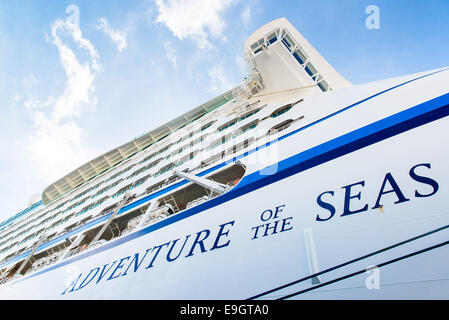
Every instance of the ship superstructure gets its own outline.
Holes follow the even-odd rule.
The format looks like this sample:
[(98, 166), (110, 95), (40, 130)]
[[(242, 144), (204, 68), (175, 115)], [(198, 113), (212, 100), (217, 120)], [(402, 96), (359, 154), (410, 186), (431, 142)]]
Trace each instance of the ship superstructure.
[[(57, 261), (152, 223), (163, 217), (206, 201), (218, 193), (204, 187), (191, 187), (117, 216), (113, 219), (106, 219), (119, 209), (180, 181), (182, 177), (175, 174), (173, 170), (191, 172), (206, 170), (219, 161), (230, 159), (239, 153), (249, 149), (255, 142), (286, 128), (299, 119), (286, 119), (280, 116), (302, 101), (296, 97), (304, 97), (348, 86), (349, 82), (339, 75), (297, 31), (284, 17), (269, 23), (252, 35), (245, 44), (245, 57), (249, 65), (250, 73), (243, 83), (172, 121), (92, 160), (63, 177), (45, 189), (42, 194), (42, 199), (2, 224), (0, 234), (0, 250), (3, 282), (37, 270)], [(244, 166), (235, 165), (209, 178), (224, 185), (232, 186), (244, 175)], [(288, 100), (289, 93), (294, 93), (294, 101), (278, 104), (278, 95)], [(184, 198), (177, 195), (184, 192), (189, 194)], [(95, 242), (91, 240), (102, 230)], [(129, 195), (124, 202), (124, 194)]]

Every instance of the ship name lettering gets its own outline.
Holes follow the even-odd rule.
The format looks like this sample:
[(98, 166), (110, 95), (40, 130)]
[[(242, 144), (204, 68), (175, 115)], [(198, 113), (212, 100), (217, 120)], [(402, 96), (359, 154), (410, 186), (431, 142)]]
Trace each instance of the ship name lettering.
[(228, 247), (231, 241), (229, 235), (235, 221), (230, 221), (220, 225), (214, 229), (204, 229), (194, 234), (189, 234), (181, 238), (174, 239), (165, 243), (156, 245), (142, 252), (137, 252), (130, 255), (96, 267), (86, 272), (82, 272), (74, 278), (61, 294), (64, 295), (81, 290), (90, 284), (95, 285), (123, 277), (141, 270), (150, 270), (162, 263), (171, 263), (182, 257), (189, 259), (193, 256)]
[[(433, 179), (422, 174), (431, 169), (431, 163), (422, 163), (414, 166), (409, 170), (409, 176), (412, 180), (422, 185), (409, 194), (405, 194), (397, 181), (391, 172), (386, 173), (382, 182), (377, 196), (371, 209), (378, 209), (383, 211), (384, 205), (398, 204), (410, 201), (413, 196), (416, 198), (424, 198), (432, 196), (436, 194), (439, 188), (438, 183)], [(367, 181), (363, 180), (342, 187), (344, 194), (344, 198), (340, 217), (343, 217), (368, 211), (370, 205), (365, 201), (363, 201), (362, 191)], [(337, 207), (332, 200), (336, 191), (330, 190), (318, 195), (316, 201), (320, 208), (325, 209), (325, 212), (321, 212), (316, 215), (316, 221), (328, 221), (334, 217), (337, 212)]]
[(286, 205), (281, 205), (271, 209), (267, 209), (262, 212), (259, 219), (263, 222), (267, 222), (260, 225), (255, 226), (250, 229), (253, 231), (253, 236), (251, 240), (257, 239), (260, 237), (264, 237), (283, 232), (293, 229), (293, 226), (291, 225), (291, 221), (293, 217), (280, 218), (279, 216), (283, 211)]

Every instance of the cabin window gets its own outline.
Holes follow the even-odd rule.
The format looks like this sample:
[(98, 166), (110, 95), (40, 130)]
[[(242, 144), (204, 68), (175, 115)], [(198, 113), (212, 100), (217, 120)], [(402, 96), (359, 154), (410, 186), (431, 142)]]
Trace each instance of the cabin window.
[(234, 125), (238, 122), (242, 121), (252, 116), (257, 113), (262, 109), (259, 108), (251, 111), (250, 111), (243, 115), (227, 123), (219, 128), (218, 129), (220, 132)]
[(173, 163), (170, 164), (160, 169), (155, 175), (155, 177), (156, 177), (169, 171), (175, 167), (175, 164)]
[(263, 38), (254, 43), (250, 46), (254, 54), (256, 54), (261, 51), (262, 51), (262, 47), (260, 47), (264, 44), (264, 40)]
[(292, 107), (292, 105), (290, 104), (288, 105), (287, 105), (278, 109), (279, 110), (275, 110), (271, 115), (272, 119), (273, 118), (277, 117), (285, 113), (291, 109)]
[(279, 132), (289, 127), (293, 121), (292, 119), (287, 119), (289, 120), (284, 121), (277, 125), (271, 128), (268, 132), (269, 135), (273, 134), (277, 132)]
[(291, 109), (294, 106), (299, 103), (303, 101), (303, 99), (301, 99), (297, 101), (286, 105), (279, 108), (272, 112), (273, 113), (269, 116), (273, 118), (274, 118), (279, 116), (285, 113)]
[(257, 109), (252, 111), (251, 111), (238, 118), (238, 122), (242, 121), (246, 119), (259, 112), (260, 110), (261, 109)]
[(235, 119), (227, 123), (219, 128), (218, 129), (219, 133), (220, 132), (236, 124), (237, 122), (237, 120)]
[(283, 37), (282, 41), (289, 51), (290, 51), (290, 49), (294, 44), (294, 42), (291, 37), (287, 34), (285, 34), (284, 39)]
[(314, 75), (318, 73), (315, 67), (309, 62), (309, 64), (308, 62), (305, 68), (305, 70), (309, 75), (309, 76), (313, 77)]
[(324, 92), (328, 91), (329, 89), (329, 87), (328, 83), (324, 80), (323, 80), (318, 83), (318, 87)]
[(270, 34), (267, 38), (268, 44), (271, 44), (275, 42), (276, 40), (277, 42), (277, 38), (276, 33), (274, 33)]
[(307, 61), (307, 57), (306, 56), (301, 49), (297, 49), (293, 54), (294, 58), (302, 65)]
[(244, 126), (237, 130), (232, 133), (232, 138), (235, 138), (246, 132), (255, 128), (256, 128), (259, 122), (259, 120), (256, 120)]
[(213, 121), (201, 127), (200, 131), (203, 131), (210, 127), (215, 121)]

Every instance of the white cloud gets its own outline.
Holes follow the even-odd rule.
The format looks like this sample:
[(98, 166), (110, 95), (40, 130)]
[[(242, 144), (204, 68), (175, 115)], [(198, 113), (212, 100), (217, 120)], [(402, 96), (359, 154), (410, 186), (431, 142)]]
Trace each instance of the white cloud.
[(34, 73), (31, 73), (29, 76), (25, 77), (22, 81), (22, 86), (26, 88), (26, 89), (30, 89), (37, 85), (39, 82), (35, 76)]
[(163, 43), (166, 51), (166, 56), (172, 63), (175, 68), (177, 66), (176, 57), (176, 52), (174, 48), (172, 46), (171, 42), (167, 41)]
[(238, 66), (239, 70), (242, 74), (247, 75), (249, 71), (248, 64), (244, 56), (244, 52), (240, 53), (242, 54), (236, 54), (235, 59), (236, 65)]
[(62, 122), (58, 122), (46, 116), (43, 112), (34, 110), (30, 112), (33, 119), (35, 129), (33, 135), (28, 136), (27, 143), (27, 149), (31, 160), (35, 166), (37, 176), (47, 183), (55, 181), (76, 168), (89, 159), (92, 154), (82, 143), (82, 135), (83, 131), (74, 120)]
[[(99, 64), (98, 62), (99, 56), (96, 50), (90, 41), (82, 37), (81, 30), (73, 24), (67, 22), (62, 20), (56, 20), (52, 27), (52, 39), (58, 50), (60, 61), (65, 71), (67, 78), (65, 91), (55, 102), (53, 110), (53, 116), (56, 121), (63, 120), (67, 118), (79, 117), (86, 107), (91, 107), (95, 105), (93, 95), (95, 90), (94, 85), (95, 72), (99, 70)], [(74, 52), (66, 45), (62, 41), (57, 35), (60, 30), (68, 33), (80, 49), (84, 49), (88, 51), (90, 60), (85, 63), (81, 63), (77, 58)]]
[(209, 89), (210, 92), (216, 93), (220, 92), (221, 93), (230, 89), (233, 87), (227, 76), (225, 74), (224, 69), (222, 65), (218, 65), (220, 66), (215, 66), (211, 68), (208, 70), (208, 74), (210, 78)]
[(244, 24), (245, 28), (249, 26), (248, 25), (251, 19), (251, 12), (249, 7), (246, 7), (244, 11), (243, 11), (241, 15), (243, 24)]
[(217, 38), (226, 39), (223, 35), (223, 31), (226, 24), (221, 15), (229, 6), (235, 2), (234, 0), (155, 0), (158, 10), (158, 14), (156, 22), (165, 24), (174, 35), (180, 39), (189, 37), (195, 40), (201, 49), (213, 47), (209, 40), (210, 36)]
[[(41, 101), (34, 95), (31, 96), (33, 97), (29, 97), (23, 104), (27, 109), (44, 109), (53, 106), (56, 101), (57, 100), (53, 97), (48, 97), (46, 101)], [(19, 97), (19, 99), (16, 99), (16, 101), (20, 100), (20, 97), (21, 96), (15, 95)]]
[[(48, 183), (53, 181), (73, 170), (91, 157), (95, 152), (84, 145), (82, 140), (83, 130), (76, 121), (88, 110), (94, 110), (96, 103), (94, 81), (96, 74), (100, 67), (99, 62), (99, 56), (95, 48), (89, 40), (83, 37), (81, 30), (74, 24), (66, 20), (57, 19), (51, 26), (51, 36), (46, 36), (47, 40), (52, 42), (57, 48), (60, 62), (65, 72), (66, 79), (64, 92), (56, 98), (51, 96), (42, 102), (33, 94), (24, 103), (33, 122), (33, 131), (27, 138), (27, 148), (36, 173), (42, 180)], [(79, 49), (87, 51), (88, 55), (87, 61), (81, 62), (71, 48), (62, 41), (60, 34), (70, 37)]]
[(127, 47), (127, 43), (126, 34), (124, 31), (112, 29), (106, 19), (102, 17), (102, 18), (98, 19), (98, 23), (97, 28), (101, 30), (106, 33), (117, 46), (117, 47), (120, 52), (126, 48)]

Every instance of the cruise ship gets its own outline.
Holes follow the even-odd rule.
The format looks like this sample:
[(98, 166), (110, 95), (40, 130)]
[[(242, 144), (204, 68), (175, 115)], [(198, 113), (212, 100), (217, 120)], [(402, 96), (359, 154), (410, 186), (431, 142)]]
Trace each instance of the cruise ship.
[(82, 165), (45, 188), (38, 198), (32, 197), (28, 207), (0, 224), (0, 299), (41, 300), (99, 300), (158, 299), (218, 300), (343, 299), (449, 299), (449, 215), (447, 211), (449, 195), (449, 133), (449, 67), (358, 85), (352, 84), (334, 69), (326, 60), (284, 17), (268, 23), (253, 33), (243, 44), (249, 73), (242, 83), (171, 121)]

